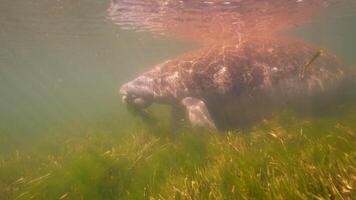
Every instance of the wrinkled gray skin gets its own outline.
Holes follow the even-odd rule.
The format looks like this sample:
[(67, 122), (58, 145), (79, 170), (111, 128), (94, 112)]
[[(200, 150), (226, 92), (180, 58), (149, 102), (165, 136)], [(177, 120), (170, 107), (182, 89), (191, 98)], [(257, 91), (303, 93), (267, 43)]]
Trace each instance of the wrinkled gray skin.
[[(151, 70), (122, 86), (120, 90), (123, 102), (141, 109), (145, 109), (153, 103), (168, 104), (172, 106), (172, 122), (177, 123), (182, 118), (187, 119), (193, 127), (201, 127), (209, 129), (225, 129), (238, 128), (247, 123), (266, 116), (278, 107), (305, 102), (313, 96), (335, 88), (342, 78), (344, 74), (340, 64), (333, 55), (325, 53), (316, 59), (305, 70), (305, 65), (317, 54), (318, 49), (298, 41), (287, 39), (254, 38), (242, 43), (229, 42), (229, 45), (213, 45), (181, 56), (157, 65)], [(302, 104), (301, 108), (305, 109), (306, 104)]]

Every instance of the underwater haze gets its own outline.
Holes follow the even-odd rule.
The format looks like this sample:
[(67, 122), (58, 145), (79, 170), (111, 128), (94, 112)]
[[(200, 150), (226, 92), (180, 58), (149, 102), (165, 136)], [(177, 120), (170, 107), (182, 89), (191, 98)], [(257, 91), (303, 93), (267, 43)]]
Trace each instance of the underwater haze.
[[(305, 116), (292, 109), (274, 113), (272, 117), (256, 123), (252, 128), (218, 133), (187, 128), (173, 134), (169, 122), (169, 108), (156, 105), (148, 110), (159, 120), (155, 123), (148, 123), (128, 111), (122, 102), (119, 92), (120, 86), (167, 59), (200, 47), (212, 35), (196, 35), (198, 31), (189, 31), (196, 24), (189, 24), (196, 18), (178, 19), (180, 31), (162, 32), (161, 28), (171, 27), (171, 22), (163, 27), (147, 26), (148, 22), (160, 22), (150, 9), (146, 10), (152, 18), (134, 15), (147, 5), (141, 1), (77, 0), (0, 0), (0, 199), (315, 199), (356, 199), (356, 97), (356, 90), (352, 87), (334, 104), (329, 106), (331, 111), (324, 115)], [(323, 4), (323, 9), (308, 13), (308, 20), (301, 19), (299, 14), (293, 15), (298, 23), (290, 28), (289, 20), (277, 27), (285, 34), (305, 41), (335, 54), (352, 74), (356, 68), (356, 3), (352, 0), (341, 0), (337, 3)], [(228, 1), (216, 1), (221, 3), (221, 9), (234, 13), (232, 6), (240, 7)], [(216, 11), (199, 7), (200, 15), (207, 15)], [(168, 8), (171, 14), (173, 9), (180, 13), (186, 11), (179, 6)], [(244, 34), (253, 34), (254, 28), (246, 25)], [(114, 10), (116, 3), (128, 7)], [(251, 11), (247, 10), (245, 15), (250, 20)], [(251, 0), (249, 5), (253, 9), (255, 1)], [(208, 5), (213, 5), (213, 1), (204, 1)], [(189, 26), (188, 32), (180, 27)], [(193, 9), (194, 15), (199, 12)]]

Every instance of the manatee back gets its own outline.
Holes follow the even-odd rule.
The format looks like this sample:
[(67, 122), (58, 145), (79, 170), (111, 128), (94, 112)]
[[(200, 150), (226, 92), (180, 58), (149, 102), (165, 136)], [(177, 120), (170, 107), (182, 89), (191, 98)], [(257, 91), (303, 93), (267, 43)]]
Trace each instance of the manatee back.
[[(222, 76), (221, 84), (215, 84), (215, 90), (205, 97), (214, 119), (220, 129), (226, 128), (248, 126), (278, 110), (286, 108), (295, 108), (300, 111), (312, 112), (322, 105), (330, 105), (338, 98), (338, 94), (341, 89), (344, 78), (344, 69), (342, 65), (334, 55), (328, 52), (321, 52), (319, 49), (307, 44), (295, 40), (285, 39), (263, 39), (259, 38), (244, 44), (238, 48), (231, 46), (224, 48), (230, 48), (225, 55), (224, 65), (227, 70), (224, 77), (230, 77), (227, 80)], [(214, 84), (214, 75), (210, 75), (211, 79)], [(219, 88), (225, 88), (223, 91)]]

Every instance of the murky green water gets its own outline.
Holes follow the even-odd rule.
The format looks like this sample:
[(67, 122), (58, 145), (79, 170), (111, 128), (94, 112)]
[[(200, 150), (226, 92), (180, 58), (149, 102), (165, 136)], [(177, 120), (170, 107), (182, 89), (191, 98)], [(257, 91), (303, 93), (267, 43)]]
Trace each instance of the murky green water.
[(0, 49), (1, 66), (0, 81), (1, 79), (0, 117), (1, 121), (0, 130), (10, 133), (14, 131), (31, 132), (52, 127), (65, 127), (75, 124), (112, 123), (122, 120), (122, 116), (120, 108), (121, 101), (118, 92), (119, 86), (154, 64), (168, 57), (187, 49), (192, 45), (183, 44), (162, 38), (154, 38), (149, 34), (140, 34), (121, 30), (110, 21), (106, 19), (106, 10), (110, 4), (106, 1), (34, 1), (11, 1), (1, 1), (0, 35), (1, 51)]
[[(118, 93), (119, 86), (155, 64), (184, 51), (192, 48), (194, 44), (186, 44), (163, 38), (154, 37), (150, 34), (122, 30), (107, 18), (108, 1), (48, 1), (44, 0), (34, 1), (22, 1), (6, 0), (1, 2), (0, 28), (0, 57), (1, 61), (0, 86), (1, 91), (0, 106), (0, 131), (11, 132), (15, 131), (31, 132), (52, 127), (64, 127), (71, 124), (110, 123), (123, 120)], [(355, 63), (354, 48), (356, 41), (356, 17), (351, 15), (353, 11), (332, 11), (318, 18), (315, 22), (298, 29), (295, 34), (303, 38), (331, 49), (339, 55), (346, 63), (351, 65)]]
[[(136, 125), (137, 119), (131, 117), (123, 106), (118, 93), (119, 86), (158, 63), (168, 58), (193, 48), (197, 45), (157, 36), (147, 33), (139, 33), (122, 29), (107, 18), (107, 12), (110, 2), (103, 0), (26, 0), (1, 0), (0, 6), (0, 133), (8, 136), (0, 137), (3, 141), (1, 149), (7, 149), (9, 153), (1, 153), (0, 176), (0, 187), (6, 187), (22, 177), (32, 173), (22, 168), (10, 175), (5, 176), (10, 165), (6, 166), (6, 159), (15, 155), (18, 143), (10, 143), (18, 137), (30, 138), (34, 135), (39, 134), (45, 135), (53, 132), (76, 133), (102, 127), (120, 139), (121, 129)], [(336, 9), (330, 9), (312, 22), (293, 30), (290, 34), (327, 48), (336, 53), (347, 66), (356, 69), (356, 7), (349, 6)], [(24, 187), (19, 187), (20, 192), (13, 191), (6, 194), (5, 189), (0, 189), (6, 195), (2, 197), (11, 199), (25, 191)], [(109, 191), (104, 195), (95, 197), (105, 199), (118, 199), (123, 196), (109, 196), (116, 191)], [(38, 150), (41, 152), (58, 154), (56, 142), (50, 143), (52, 150)], [(65, 189), (53, 192), (58, 195), (49, 199), (67, 198)], [(188, 153), (195, 152), (194, 147), (199, 144), (193, 144), (187, 143), (186, 148), (191, 148)], [(102, 164), (102, 160), (94, 161), (89, 159), (87, 164), (97, 166), (96, 161)], [(43, 171), (33, 173), (32, 178), (41, 177)], [(82, 176), (90, 176), (96, 169), (91, 169)], [(41, 165), (40, 161), (30, 164), (32, 168)], [(48, 171), (52, 174), (57, 170), (51, 167)], [(61, 162), (65, 167), (66, 161), (63, 155)], [(45, 199), (45, 196), (35, 196), (35, 199)], [(355, 182), (351, 182), (349, 187), (356, 187)], [(15, 139), (5, 140), (9, 135)], [(98, 155), (105, 153), (105, 148)], [(349, 151), (354, 155), (354, 148)], [(38, 145), (36, 141), (28, 141)], [(188, 167), (195, 168), (185, 162)], [(106, 149), (112, 149), (109, 144)], [(90, 183), (84, 181), (83, 185)], [(43, 140), (43, 144), (49, 141)], [(94, 141), (91, 145), (96, 146)], [(142, 169), (141, 174), (146, 170)], [(351, 132), (356, 132), (351, 128)], [(198, 152), (198, 157), (202, 155)]]

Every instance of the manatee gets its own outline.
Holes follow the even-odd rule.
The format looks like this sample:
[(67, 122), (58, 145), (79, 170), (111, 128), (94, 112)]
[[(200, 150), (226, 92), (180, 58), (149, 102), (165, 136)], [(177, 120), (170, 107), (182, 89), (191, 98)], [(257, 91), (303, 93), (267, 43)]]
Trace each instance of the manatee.
[(123, 101), (134, 111), (146, 119), (150, 119), (145, 111), (153, 103), (170, 105), (172, 109), (172, 117), (173, 127), (184, 118), (194, 127), (200, 127), (223, 130), (237, 128), (255, 123), (259, 120), (267, 117), (274, 112), (287, 107), (294, 107), (300, 110), (309, 110), (316, 99), (328, 100), (338, 88), (346, 74), (341, 64), (335, 56), (328, 51), (324, 52), (319, 48), (293, 38), (285, 37), (284, 33), (296, 27), (314, 20), (316, 16), (328, 7), (335, 5), (337, 1), (331, 0), (293, 1), (277, 0), (234, 0), (226, 1), (216, 0), (206, 1), (202, 0), (188, 1), (134, 0), (130, 1), (120, 0), (113, 0), (108, 10), (109, 18), (122, 28), (140, 32), (149, 32), (153, 34), (201, 45), (199, 49), (181, 55), (156, 65), (150, 70), (122, 86), (120, 92)]
[(266, 117), (271, 113), (282, 107), (298, 105), (303, 110), (311, 98), (335, 89), (343, 79), (345, 75), (342, 65), (335, 56), (327, 51), (323, 52), (318, 48), (293, 38), (279, 37), (250, 37), (243, 40), (233, 40), (207, 45), (201, 48), (173, 58), (161, 63), (129, 82), (121, 86), (120, 91), (123, 102), (143, 111), (154, 103), (171, 105), (172, 109), (172, 122), (177, 123), (182, 118), (186, 119), (194, 127), (223, 130), (237, 128)]

